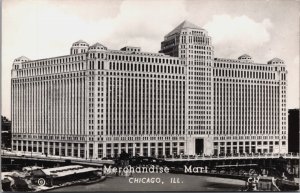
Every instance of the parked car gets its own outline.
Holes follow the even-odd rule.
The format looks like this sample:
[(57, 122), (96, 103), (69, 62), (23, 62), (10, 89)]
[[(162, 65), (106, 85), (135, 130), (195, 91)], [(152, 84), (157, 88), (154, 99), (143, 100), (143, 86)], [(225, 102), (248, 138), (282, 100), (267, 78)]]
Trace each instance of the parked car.
[(135, 156), (137, 157), (133, 157), (129, 159), (129, 164), (132, 166), (139, 166), (156, 165), (161, 165), (163, 161), (164, 160), (157, 159), (153, 157), (141, 157)]

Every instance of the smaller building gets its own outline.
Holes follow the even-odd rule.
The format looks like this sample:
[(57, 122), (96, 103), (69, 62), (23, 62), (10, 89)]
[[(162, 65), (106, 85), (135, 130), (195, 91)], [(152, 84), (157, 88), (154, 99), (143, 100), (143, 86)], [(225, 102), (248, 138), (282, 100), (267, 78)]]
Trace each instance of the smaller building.
[(294, 153), (299, 153), (299, 135), (300, 131), (299, 122), (299, 109), (289, 109), (288, 112), (288, 151)]
[(11, 148), (11, 141), (12, 137), (11, 132), (11, 121), (6, 118), (7, 117), (1, 116), (1, 148)]

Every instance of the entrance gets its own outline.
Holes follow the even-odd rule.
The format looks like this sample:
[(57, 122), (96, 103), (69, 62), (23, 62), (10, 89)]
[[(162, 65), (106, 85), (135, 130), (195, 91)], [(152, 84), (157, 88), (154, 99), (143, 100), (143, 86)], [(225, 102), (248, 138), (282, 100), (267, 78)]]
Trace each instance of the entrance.
[(195, 153), (198, 154), (203, 154), (204, 147), (204, 143), (203, 139), (195, 139)]

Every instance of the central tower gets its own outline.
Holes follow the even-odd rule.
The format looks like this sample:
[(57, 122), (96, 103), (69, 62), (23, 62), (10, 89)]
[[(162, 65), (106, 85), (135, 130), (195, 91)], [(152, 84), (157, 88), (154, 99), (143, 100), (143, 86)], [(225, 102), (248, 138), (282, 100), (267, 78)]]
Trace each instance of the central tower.
[(164, 40), (161, 44), (161, 48), (160, 52), (172, 56), (179, 57), (181, 63), (185, 65), (187, 70), (186, 73), (186, 97), (185, 101), (186, 115), (185, 114), (186, 122), (186, 137), (187, 141), (186, 152), (191, 155), (196, 154), (212, 154), (213, 150), (212, 119), (213, 121), (212, 93), (213, 89), (212, 78), (212, 72), (214, 56), (214, 50), (211, 44), (211, 38), (208, 34), (207, 31), (193, 24), (188, 21), (184, 21), (178, 26), (164, 37)]

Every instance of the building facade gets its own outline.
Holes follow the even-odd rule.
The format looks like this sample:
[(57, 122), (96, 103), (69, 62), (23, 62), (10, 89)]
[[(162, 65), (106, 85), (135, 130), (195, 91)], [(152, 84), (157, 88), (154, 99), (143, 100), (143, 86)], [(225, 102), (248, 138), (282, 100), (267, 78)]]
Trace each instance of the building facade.
[(265, 64), (253, 63), (252, 58), (245, 54), (236, 60), (215, 58), (212, 43), (207, 31), (187, 21), (185, 21), (165, 36), (159, 53), (142, 52), (139, 47), (125, 47), (120, 50), (111, 50), (99, 43), (90, 45), (81, 40), (73, 44), (69, 55), (38, 60), (30, 60), (24, 56), (14, 60), (12, 72), (12, 147), (14, 151), (38, 152), (50, 155), (96, 158), (116, 156), (123, 150), (133, 155), (157, 156), (183, 154), (215, 154), (265, 152), (287, 152), (286, 71), (283, 61), (276, 58)]
[(234, 153), (249, 153), (253, 152), (258, 153), (281, 153), (289, 151), (287, 142), (288, 138), (286, 99), (286, 70), (282, 60), (276, 58), (271, 60), (266, 64), (261, 64), (253, 63), (252, 58), (246, 54), (237, 59), (239, 60), (215, 58), (213, 73), (214, 95), (214, 123), (213, 127), (214, 139), (214, 152), (223, 154)]

